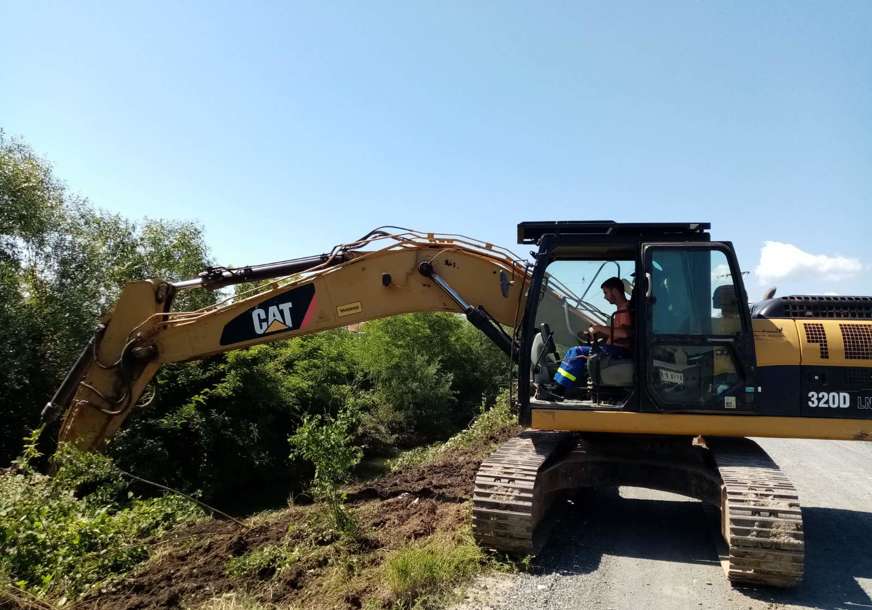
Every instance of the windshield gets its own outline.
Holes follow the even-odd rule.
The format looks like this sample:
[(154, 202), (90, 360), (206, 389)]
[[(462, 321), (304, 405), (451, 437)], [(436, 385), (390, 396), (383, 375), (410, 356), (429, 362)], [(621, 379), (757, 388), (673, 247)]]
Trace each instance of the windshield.
[(583, 333), (593, 324), (607, 325), (616, 308), (605, 300), (601, 285), (609, 277), (619, 277), (624, 281), (628, 296), (632, 289), (633, 261), (563, 261), (552, 262), (547, 268), (544, 286), (536, 316), (536, 328), (541, 330), (542, 323), (546, 323), (554, 336), (558, 348), (562, 350), (579, 344), (579, 333)]

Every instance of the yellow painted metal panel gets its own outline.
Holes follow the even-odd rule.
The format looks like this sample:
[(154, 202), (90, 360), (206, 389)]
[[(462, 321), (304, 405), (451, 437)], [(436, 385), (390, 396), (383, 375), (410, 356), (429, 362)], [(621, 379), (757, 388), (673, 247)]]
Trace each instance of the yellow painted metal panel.
[(563, 409), (533, 409), (532, 414), (532, 427), (537, 429), (632, 434), (690, 435), (741, 437), (745, 436), (845, 440), (872, 440), (872, 420), (833, 419), (821, 418), (747, 416), (735, 415), (656, 414), (646, 413), (605, 411), (582, 411)]
[(795, 321), (791, 319), (754, 319), (753, 324), (753, 332), (757, 362), (757, 366), (800, 365), (800, 354), (799, 339)]
[(816, 366), (833, 366), (859, 368), (872, 367), (872, 322), (852, 319), (796, 320), (801, 349), (802, 364)]
[[(796, 365), (863, 368), (872, 367), (872, 322), (852, 319), (756, 319), (752, 322), (758, 366)], [(850, 337), (846, 346), (846, 332)]]

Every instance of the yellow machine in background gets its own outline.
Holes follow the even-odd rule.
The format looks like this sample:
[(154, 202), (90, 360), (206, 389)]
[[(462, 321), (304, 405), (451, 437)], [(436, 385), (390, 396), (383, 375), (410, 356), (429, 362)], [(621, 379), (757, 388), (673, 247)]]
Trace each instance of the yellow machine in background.
[[(802, 516), (796, 490), (775, 464), (748, 436), (866, 440), (872, 432), (872, 299), (861, 297), (784, 297), (749, 306), (738, 264), (730, 242), (711, 242), (705, 223), (623, 224), (607, 221), (520, 223), (517, 241), (538, 247), (532, 261), (523, 261), (504, 249), (459, 236), (381, 229), (323, 255), (253, 267), (208, 269), (196, 279), (181, 282), (145, 281), (128, 284), (44, 412), (45, 420), (60, 420), (59, 440), (98, 450), (133, 411), (160, 366), (402, 313), (429, 311), (461, 312), (516, 362), (519, 422), (530, 428), (502, 446), (482, 464), (475, 481), (473, 518), (476, 537), (481, 545), (509, 551), (535, 552), (542, 543), (548, 505), (559, 493), (584, 487), (631, 485), (672, 491), (703, 500), (721, 510), (722, 532), (730, 551), (727, 570), (731, 581), (790, 586), (802, 577), (804, 548)], [(633, 357), (615, 360), (592, 347), (588, 378), (561, 400), (537, 398), (540, 387), (552, 376), (563, 350), (579, 342), (579, 333), (592, 324), (609, 324), (609, 316), (587, 296), (605, 264), (614, 263), (632, 298)], [(211, 289), (267, 279), (271, 284), (195, 312), (172, 312), (173, 297), (180, 289)], [(586, 288), (568, 285), (578, 280), (570, 265), (603, 261)]]

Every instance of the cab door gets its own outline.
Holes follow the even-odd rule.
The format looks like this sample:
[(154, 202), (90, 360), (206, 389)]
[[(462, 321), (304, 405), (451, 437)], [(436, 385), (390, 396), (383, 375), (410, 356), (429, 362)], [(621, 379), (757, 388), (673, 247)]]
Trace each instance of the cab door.
[(657, 411), (754, 412), (756, 391), (754, 343), (747, 297), (731, 243), (710, 242), (702, 244), (642, 244), (642, 255), (645, 277), (643, 316), (645, 342), (643, 346), (645, 392)]

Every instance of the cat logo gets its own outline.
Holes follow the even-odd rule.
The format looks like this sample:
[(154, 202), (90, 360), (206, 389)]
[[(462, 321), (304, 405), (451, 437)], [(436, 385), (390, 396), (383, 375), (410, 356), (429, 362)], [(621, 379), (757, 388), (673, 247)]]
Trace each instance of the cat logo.
[(269, 306), (267, 309), (259, 308), (253, 309), (251, 313), (255, 332), (259, 335), (285, 330), (293, 327), (291, 312), (294, 303), (287, 302)]
[(315, 289), (314, 284), (307, 284), (279, 294), (239, 313), (225, 325), (220, 338), (220, 345), (230, 345), (274, 336), (302, 329), (308, 328), (317, 312)]

